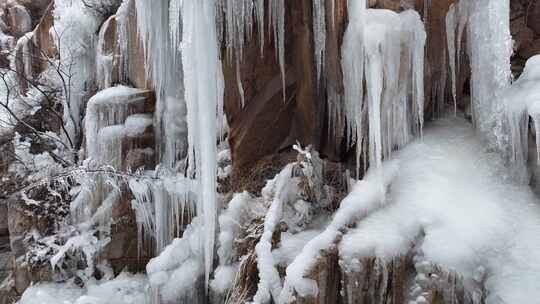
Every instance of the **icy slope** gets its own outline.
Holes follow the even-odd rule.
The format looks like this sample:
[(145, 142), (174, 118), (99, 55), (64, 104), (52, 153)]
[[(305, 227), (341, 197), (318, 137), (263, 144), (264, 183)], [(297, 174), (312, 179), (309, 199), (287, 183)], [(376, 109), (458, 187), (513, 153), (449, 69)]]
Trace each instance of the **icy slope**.
[(422, 229), (426, 234), (421, 248), (427, 260), (457, 271), (468, 280), (485, 272), (486, 286), (489, 294), (488, 303), (531, 303), (532, 299), (540, 299), (540, 207), (538, 199), (533, 195), (529, 187), (513, 184), (507, 176), (503, 163), (494, 152), (490, 152), (475, 134), (472, 128), (464, 119), (456, 118), (436, 122), (426, 129), (424, 138), (411, 143), (396, 155), (400, 162), (400, 171), (387, 197), (388, 207), (378, 210), (359, 222), (357, 227), (346, 235), (340, 245), (340, 257), (351, 267), (362, 257), (376, 256), (389, 258), (406, 252)]

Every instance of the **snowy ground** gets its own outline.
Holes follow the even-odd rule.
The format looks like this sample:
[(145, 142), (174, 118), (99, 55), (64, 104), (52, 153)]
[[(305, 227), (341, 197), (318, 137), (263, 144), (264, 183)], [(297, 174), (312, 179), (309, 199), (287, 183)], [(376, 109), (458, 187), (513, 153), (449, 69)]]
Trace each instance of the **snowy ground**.
[(110, 281), (98, 282), (91, 282), (83, 289), (71, 283), (58, 284), (50, 283), (45, 283), (30, 287), (23, 295), (18, 304), (117, 304), (145, 304), (150, 303), (148, 284), (145, 276), (122, 273), (116, 278)]
[(490, 294), (487, 303), (524, 303), (528, 303), (540, 297), (540, 204), (528, 186), (515, 185), (506, 175), (506, 170), (497, 154), (490, 151), (475, 134), (470, 124), (460, 117), (433, 122), (426, 130), (423, 140), (416, 140), (395, 155), (400, 164), (400, 170), (396, 179), (392, 184), (387, 199), (388, 207), (380, 209), (358, 223), (358, 227), (346, 235), (340, 247), (341, 256), (346, 260), (352, 261), (363, 256), (391, 257), (397, 252), (406, 250), (422, 228), (426, 234), (422, 248), (428, 260), (458, 271), (466, 277), (471, 278), (485, 271), (487, 288)]

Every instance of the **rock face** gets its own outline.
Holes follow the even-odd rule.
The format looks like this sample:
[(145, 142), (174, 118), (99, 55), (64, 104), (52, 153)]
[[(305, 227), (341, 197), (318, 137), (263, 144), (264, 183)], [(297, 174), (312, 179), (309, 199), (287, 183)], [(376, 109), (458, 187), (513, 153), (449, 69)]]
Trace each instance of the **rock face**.
[(372, 256), (356, 258), (352, 263), (341, 258), (337, 249), (333, 246), (330, 250), (322, 252), (313, 268), (305, 270), (305, 278), (311, 279), (317, 284), (318, 292), (316, 296), (302, 296), (296, 293), (289, 303), (301, 304), (331, 304), (338, 303), (373, 304), (429, 303), (438, 304), (453, 303), (466, 304), (485, 304), (487, 293), (484, 286), (484, 278), (479, 278), (479, 281), (468, 282), (454, 272), (425, 260), (422, 254), (413, 247), (407, 255), (391, 257), (382, 257)]
[(536, 38), (540, 37), (540, 1), (536, 0), (530, 0), (526, 12), (527, 27), (529, 27), (534, 33), (536, 37)]
[[(287, 1), (287, 6), (285, 47), (286, 51), (285, 82), (285, 92), (283, 92), (282, 77), (271, 37), (266, 36), (264, 56), (261, 57), (258, 39), (253, 39), (245, 50), (237, 74), (235, 58), (224, 62), (225, 90), (225, 108), (230, 129), (229, 140), (232, 150), (232, 156), (236, 174), (242, 174), (242, 169), (247, 169), (262, 157), (276, 153), (281, 149), (289, 147), (298, 140), (305, 144), (320, 145), (315, 139), (315, 133), (320, 131), (320, 115), (324, 103), (315, 92), (315, 80), (311, 42), (310, 1), (302, 0), (300, 1)], [(238, 80), (242, 83), (245, 106), (242, 107), (238, 84)]]
[[(137, 19), (134, 0), (127, 0), (123, 6), (122, 11), (108, 18), (101, 26), (97, 48), (98, 56), (110, 56), (111, 60), (108, 67), (104, 68), (100, 66), (104, 62), (98, 62), (98, 81), (99, 89), (103, 89), (117, 83), (122, 83), (131, 85), (134, 87), (145, 89), (152, 89), (150, 80), (145, 69), (146, 57), (139, 38), (137, 30)], [(127, 44), (122, 47), (119, 41)]]
[[(286, 0), (285, 47), (285, 75), (281, 74), (272, 35), (266, 32), (262, 57), (258, 38), (254, 38), (245, 46), (242, 59), (224, 54), (225, 108), (230, 129), (229, 138), (233, 162), (233, 190), (247, 189), (246, 176), (251, 177), (256, 165), (268, 158), (274, 166), (279, 158), (284, 162), (289, 161), (287, 152), (298, 140), (303, 146), (312, 145), (325, 158), (344, 163), (351, 162), (351, 152), (355, 147), (347, 147), (342, 136), (343, 122), (335, 119), (327, 104), (341, 102), (343, 95), (341, 60), (341, 48), (344, 32), (347, 26), (347, 0), (334, 0), (333, 16), (327, 15), (326, 57), (324, 77), (318, 79), (314, 60), (313, 13), (312, 0)], [(405, 303), (409, 285), (418, 273), (411, 257), (396, 257), (390, 261), (372, 257), (361, 260), (362, 270), (352, 271), (341, 268), (337, 251), (329, 251), (322, 255), (317, 266), (307, 275), (317, 282), (321, 292), (316, 298), (297, 298), (297, 303)], [(14, 47), (16, 38), (20, 38), (15, 61), (23, 89), (28, 87), (26, 80), (44, 71), (48, 63), (42, 57), (57, 58), (58, 53), (50, 33), (54, 22), (54, 4), (47, 0), (19, 0), (10, 5), (0, 4), (0, 66), (7, 64), (1, 52)], [(144, 90), (142, 103), (137, 104), (131, 114), (153, 115), (155, 111), (154, 93), (144, 67), (148, 54), (144, 54), (137, 32), (135, 1), (127, 0), (125, 11), (111, 17), (101, 26), (98, 50), (104, 57), (111, 58), (111, 62), (98, 68), (100, 90), (121, 82)], [(453, 0), (431, 1), (431, 5), (425, 9), (423, 0), (369, 0), (370, 7), (389, 9), (396, 11), (412, 8), (421, 11), (426, 21), (428, 37), (426, 52), (426, 109), (428, 114), (436, 113), (439, 105), (448, 100), (450, 87), (448, 79), (445, 22), (446, 13)], [(27, 252), (23, 239), (34, 230), (46, 235), (53, 224), (46, 218), (28, 214), (19, 200), (8, 205), (0, 203), (0, 281), (12, 269), (15, 294), (21, 293), (31, 282), (52, 279), (50, 268), (30, 268), (17, 261)], [(117, 272), (127, 266), (134, 271), (145, 264), (147, 257), (138, 258), (137, 231), (129, 195), (124, 195), (112, 210), (114, 221), (111, 228), (111, 242), (103, 254)], [(527, 59), (540, 52), (540, 0), (512, 0), (512, 34), (516, 41), (516, 53), (513, 59), (514, 72), (518, 75)], [(122, 152), (117, 170), (143, 167), (149, 169), (156, 165), (154, 150), (156, 140), (153, 127), (149, 126), (136, 136), (124, 136), (118, 144)], [(447, 285), (431, 279), (426, 288), (430, 303), (447, 303), (444, 287), (462, 285), (458, 278), (443, 271), (436, 269)], [(466, 108), (468, 73), (465, 63), (459, 78), (458, 95), (464, 102), (459, 106)], [(125, 39), (127, 46), (124, 50), (118, 43), (119, 39)], [(1, 252), (8, 242), (12, 253)], [(330, 1), (325, 1), (327, 13), (331, 11)], [(108, 109), (101, 109), (103, 116), (109, 115)], [(329, 134), (329, 129), (336, 129), (336, 134)], [(470, 301), (462, 296), (460, 303)], [(127, 124), (125, 119), (117, 124)]]
[[(311, 1), (287, 1), (285, 30), (286, 74), (286, 88), (284, 101), (280, 73), (271, 36), (267, 35), (262, 58), (260, 54), (258, 39), (254, 39), (247, 46), (237, 68), (236, 57), (224, 62), (225, 84), (225, 108), (230, 128), (230, 140), (235, 177), (245, 176), (255, 164), (266, 156), (280, 152), (298, 141), (304, 145), (312, 145), (326, 157), (336, 161), (348, 162), (350, 148), (345, 147), (343, 137), (327, 134), (328, 126), (333, 126), (338, 135), (343, 128), (339, 121), (332, 121), (326, 102), (338, 102), (343, 95), (341, 63), (341, 47), (344, 31), (348, 23), (346, 1), (340, 0), (335, 1), (335, 15), (327, 19), (327, 31), (326, 78), (319, 84), (316, 79), (316, 69), (313, 58), (312, 15)], [(375, 0), (369, 2), (371, 7), (389, 9), (397, 11), (413, 8), (422, 13), (426, 23), (427, 34), (425, 80), (426, 118), (436, 116), (443, 110), (442, 105), (451, 101), (451, 80), (449, 76), (445, 21), (448, 10), (454, 0), (432, 1), (430, 6), (424, 8), (424, 1)], [(540, 0), (512, 0), (512, 33), (516, 43), (516, 54), (512, 61), (514, 70), (517, 75), (522, 71), (525, 61), (532, 56), (540, 53)], [(469, 70), (467, 58), (463, 58), (457, 82), (458, 107), (464, 111), (469, 107)], [(239, 82), (243, 91), (244, 107), (242, 107)]]
[(15, 36), (19, 37), (32, 30), (32, 19), (28, 11), (24, 6), (19, 5), (15, 5), (8, 8), (8, 18), (10, 26), (10, 32)]
[(46, 10), (44, 15), (40, 22), (32, 32), (26, 33), (23, 37), (18, 40), (15, 50), (15, 66), (19, 79), (19, 84), (24, 92), (28, 87), (28, 81), (46, 69), (49, 63), (47, 58), (57, 58), (58, 54), (55, 44), (50, 31), (54, 24), (54, 3), (51, 3)]
[[(244, 57), (239, 60), (238, 67), (236, 58), (224, 62), (225, 86), (225, 109), (230, 129), (229, 140), (231, 147), (235, 177), (244, 176), (256, 162), (268, 155), (277, 153), (288, 148), (297, 141), (304, 145), (312, 145), (326, 157), (336, 161), (347, 162), (351, 149), (345, 146), (343, 138), (339, 135), (344, 127), (342, 121), (333, 119), (326, 102), (336, 103), (341, 102), (343, 91), (341, 63), (341, 46), (344, 32), (348, 23), (346, 0), (335, 0), (334, 16), (328, 15), (326, 45), (327, 49), (325, 76), (319, 83), (316, 78), (316, 69), (313, 51), (313, 19), (312, 2), (307, 0), (286, 2), (285, 43), (286, 62), (285, 67), (285, 94), (283, 90), (279, 66), (275, 55), (276, 51), (272, 42), (273, 37), (266, 36), (263, 52), (264, 56), (260, 56), (260, 46), (257, 38), (253, 39), (243, 52)], [(441, 80), (437, 82), (437, 87), (426, 87), (427, 105), (431, 99), (445, 98), (446, 54), (444, 45), (446, 44), (444, 22), (447, 10), (452, 0), (434, 2), (428, 12), (430, 17), (428, 29), (429, 41), (427, 49), (427, 61), (426, 76), (430, 81), (433, 77)], [(383, 0), (369, 2), (372, 7), (391, 9), (398, 11), (410, 8), (423, 9), (423, 1), (404, 1)], [(337, 134), (327, 134), (329, 126), (333, 126)], [(331, 5), (327, 3), (327, 12), (331, 11)], [(242, 106), (242, 89), (244, 106)]]
[(514, 55), (512, 59), (512, 69), (515, 76), (519, 76), (523, 70), (525, 62), (531, 57), (540, 53), (540, 1), (536, 0), (527, 0), (517, 1), (511, 1), (511, 31), (514, 41)]

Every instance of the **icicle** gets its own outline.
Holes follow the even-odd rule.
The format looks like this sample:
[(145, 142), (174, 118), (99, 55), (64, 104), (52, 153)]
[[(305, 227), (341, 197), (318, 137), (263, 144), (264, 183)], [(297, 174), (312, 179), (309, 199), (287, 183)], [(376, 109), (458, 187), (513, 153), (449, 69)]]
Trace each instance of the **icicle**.
[(331, 0), (331, 14), (332, 28), (335, 28), (335, 0)]
[[(366, 61), (365, 65), (367, 100), (369, 128), (368, 134), (369, 146), (369, 162), (371, 167), (378, 168), (382, 165), (383, 145), (381, 119), (381, 109), (383, 92), (384, 70), (385, 48), (383, 49), (388, 33), (386, 27), (381, 24), (370, 24), (371, 19), (366, 25), (365, 31), (371, 33), (368, 35), (364, 35), (365, 41), (365, 51)], [(388, 17), (395, 19), (398, 14), (392, 13)], [(387, 20), (387, 17), (382, 20)]]
[[(433, 0), (424, 0), (423, 9), (423, 20), (425, 25), (426, 31), (426, 32), (430, 32), (430, 16), (429, 11), (431, 8), (432, 7), (431, 2)], [(468, 0), (464, 0), (466, 1)]]
[(314, 52), (314, 56), (316, 65), (317, 75), (317, 82), (321, 81), (321, 75), (324, 71), (324, 67), (326, 51), (326, 21), (325, 4), (325, 0), (313, 0), (313, 26)]
[(200, 203), (198, 207), (204, 223), (205, 280), (207, 288), (213, 265), (214, 244), (217, 216), (216, 178), (217, 162), (217, 150), (216, 146), (217, 138), (217, 120), (222, 121), (221, 117), (216, 120), (217, 115), (222, 112), (216, 109), (221, 108), (223, 96), (223, 78), (219, 53), (215, 19), (215, 1), (185, 1), (183, 9), (183, 23), (184, 35), (182, 43), (182, 59), (184, 71), (185, 97), (187, 102), (190, 156), (190, 171), (195, 172), (199, 185), (198, 198)]
[(457, 20), (457, 26), (456, 30), (457, 34), (457, 42), (456, 40), (457, 45), (456, 49), (457, 59), (457, 75), (459, 75), (462, 62), (462, 52), (463, 36), (466, 25), (468, 23), (469, 5), (469, 1), (458, 1), (456, 10)]
[(445, 23), (446, 27), (446, 35), (448, 48), (450, 72), (451, 74), (452, 91), (452, 95), (454, 106), (454, 115), (457, 115), (457, 101), (456, 97), (457, 93), (456, 84), (456, 36), (456, 9), (455, 4), (452, 4), (447, 14)]
[(264, 4), (264, 0), (256, 0), (256, 15), (258, 26), (260, 38), (260, 45), (261, 57), (263, 56), (264, 48), (265, 37), (264, 32), (265, 25), (264, 20), (265, 14), (264, 9), (265, 5)]
[[(346, 137), (357, 144), (357, 172), (359, 176), (361, 155), (366, 152), (364, 148), (369, 146), (368, 159), (370, 166), (379, 167), (383, 158), (388, 158), (394, 149), (403, 145), (409, 141), (414, 133), (420, 133), (423, 125), (424, 89), (423, 84), (424, 50), (426, 34), (418, 13), (411, 10), (397, 14), (388, 10), (365, 10), (365, 2), (349, 3), (350, 23), (344, 37), (342, 66), (344, 73), (345, 97), (345, 115), (347, 120)], [(364, 138), (365, 129), (363, 125), (363, 117), (366, 113), (369, 127), (367, 131), (368, 137)], [(366, 84), (366, 104), (364, 104), (363, 82)]]
[(184, 227), (188, 222), (183, 219), (190, 219), (195, 215), (193, 205), (195, 188), (192, 181), (182, 176), (176, 176), (172, 177), (166, 177), (156, 180), (141, 180), (131, 179), (129, 182), (129, 187), (135, 198), (132, 202), (132, 208), (135, 210), (138, 228), (139, 247), (142, 245), (143, 235), (149, 235), (155, 242), (156, 246), (155, 248), (156, 252), (161, 252), (174, 238), (178, 237)]
[[(501, 115), (503, 111), (503, 105), (500, 98), (503, 89), (508, 87), (511, 79), (510, 60), (512, 53), (512, 39), (510, 33), (510, 5), (508, 0), (498, 1), (481, 0), (469, 2), (469, 12), (468, 34), (469, 56), (471, 64), (471, 84), (472, 94), (471, 98), (474, 124), (490, 143), (506, 154), (510, 151), (521, 148), (513, 146), (507, 147), (512, 143), (507, 143)], [(460, 10), (460, 14), (466, 13)]]
[(122, 159), (122, 140), (126, 135), (126, 131), (123, 125), (113, 125), (101, 129), (98, 134), (98, 146), (100, 150), (98, 160), (100, 164), (111, 166), (113, 168), (117, 169), (121, 169)]
[(413, 77), (413, 105), (415, 101), (417, 109), (416, 110), (416, 116), (414, 120), (419, 122), (419, 132), (421, 137), (423, 133), (424, 119), (424, 104), (425, 100), (424, 85), (424, 71), (425, 49), (427, 34), (418, 14), (416, 13), (415, 21), (412, 25), (413, 29), (413, 39), (414, 49), (412, 65)]
[(178, 0), (157, 0), (152, 2), (145, 0), (130, 0), (135, 2), (138, 31), (145, 53), (146, 60), (145, 67), (147, 78), (150, 79), (156, 93), (156, 132), (157, 142), (163, 143), (157, 146), (160, 162), (170, 168), (175, 168), (179, 160), (185, 157), (186, 148), (182, 143), (186, 142), (185, 132), (179, 120), (185, 120), (184, 106), (175, 105), (184, 103), (184, 88), (182, 84), (182, 69), (178, 45), (172, 42), (180, 43), (183, 30), (180, 22), (182, 1)]
[(112, 83), (112, 75), (113, 61), (114, 51), (107, 53), (105, 49), (106, 39), (105, 35), (106, 35), (108, 29), (109, 29), (112, 18), (110, 18), (105, 21), (100, 30), (98, 36), (97, 48), (96, 53), (96, 81), (99, 89), (104, 89), (110, 87)]
[(540, 164), (540, 115), (535, 115), (532, 117), (533, 119), (535, 130), (536, 149), (537, 153), (537, 164)]
[(269, 9), (270, 23), (273, 27), (274, 44), (278, 61), (280, 68), (282, 78), (283, 98), (284, 103), (286, 99), (286, 90), (285, 67), (285, 4), (284, 0), (269, 0)]
[(16, 50), (17, 53), (21, 53), (21, 57), (23, 62), (23, 71), (17, 71), (20, 73), (24, 73), (24, 77), (31, 79), (34, 77), (33, 68), (33, 57), (31, 45), (32, 44), (33, 34), (32, 32), (27, 33), (23, 36), (17, 41)]
[(245, 96), (243, 87), (241, 77), (240, 65), (238, 57), (236, 57), (236, 74), (238, 90), (240, 95), (241, 104), (242, 108), (245, 106)]
[(344, 91), (346, 126), (346, 130), (345, 137), (350, 140), (349, 144), (356, 141), (357, 145), (357, 176), (359, 176), (359, 161), (362, 149), (362, 111), (364, 99), (363, 85), (364, 79), (364, 22), (367, 4), (365, 0), (355, 1), (357, 0), (350, 0), (348, 3), (349, 21), (349, 25), (346, 30), (342, 50), (343, 50), (342, 65), (343, 71)]
[(116, 19), (117, 25), (116, 29), (118, 38), (117, 41), (119, 48), (119, 60), (118, 77), (121, 82), (126, 82), (128, 75), (129, 53), (129, 37), (128, 33), (129, 27), (128, 21), (129, 7), (128, 7), (131, 0), (123, 0), (123, 1), (116, 13)]

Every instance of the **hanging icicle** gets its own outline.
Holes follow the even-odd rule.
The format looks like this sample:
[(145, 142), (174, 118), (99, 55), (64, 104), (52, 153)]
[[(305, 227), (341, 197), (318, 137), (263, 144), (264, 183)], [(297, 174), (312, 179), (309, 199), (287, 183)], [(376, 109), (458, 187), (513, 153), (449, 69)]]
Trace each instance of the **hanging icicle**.
[(217, 211), (216, 179), (217, 169), (217, 131), (218, 127), (217, 122), (223, 119), (217, 115), (222, 115), (223, 99), (223, 77), (222, 73), (215, 19), (215, 1), (183, 1), (183, 36), (181, 48), (185, 88), (185, 99), (187, 103), (188, 122), (189, 136), (188, 134), (190, 164), (189, 171), (194, 173), (197, 179), (198, 187), (197, 195), (199, 199), (198, 208), (198, 214), (202, 215), (204, 224), (205, 279), (207, 288), (213, 265), (214, 243), (216, 231)]
[(317, 74), (317, 81), (320, 82), (322, 74), (324, 71), (324, 67), (326, 52), (326, 19), (325, 4), (325, 0), (313, 0), (313, 27), (314, 53), (315, 62)]
[[(345, 113), (347, 121), (346, 135), (350, 140), (349, 144), (356, 143), (357, 149), (357, 172), (359, 177), (361, 155), (367, 152), (370, 166), (379, 167), (383, 158), (389, 157), (392, 150), (405, 144), (416, 134), (421, 133), (423, 122), (424, 92), (423, 81), (424, 51), (426, 32), (418, 14), (411, 10), (398, 14), (388, 10), (366, 9), (365, 2), (360, 1), (349, 4), (350, 23), (345, 34), (342, 66), (344, 73), (345, 97)], [(363, 148), (369, 147), (368, 152)], [(363, 121), (367, 115), (367, 122)], [(366, 131), (365, 124), (369, 126)]]

